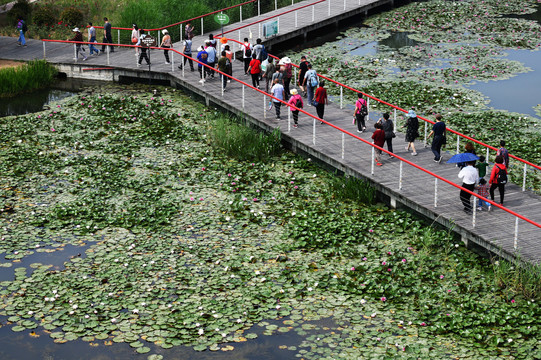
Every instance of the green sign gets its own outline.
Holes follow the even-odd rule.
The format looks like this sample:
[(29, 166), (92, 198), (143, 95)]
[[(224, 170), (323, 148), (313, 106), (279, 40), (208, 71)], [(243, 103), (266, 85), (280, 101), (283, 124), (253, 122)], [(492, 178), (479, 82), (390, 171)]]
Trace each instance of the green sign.
[(271, 21), (263, 24), (263, 35), (266, 37), (268, 37), (279, 34), (278, 33), (278, 23), (275, 19), (275, 21)]
[(229, 19), (230, 20), (228, 15), (224, 14), (220, 13), (222, 14), (216, 14), (214, 18), (217, 23), (222, 25), (227, 24), (229, 23)]

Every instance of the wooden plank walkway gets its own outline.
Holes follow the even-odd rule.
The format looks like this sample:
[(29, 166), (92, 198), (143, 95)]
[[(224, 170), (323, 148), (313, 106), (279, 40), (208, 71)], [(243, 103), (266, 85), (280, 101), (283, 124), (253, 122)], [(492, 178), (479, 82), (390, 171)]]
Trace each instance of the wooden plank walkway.
[[(436, 208), (434, 202), (435, 178), (404, 163), (402, 189), (399, 188), (400, 159), (384, 157), (384, 166), (375, 168), (375, 173), (371, 175), (371, 146), (346, 135), (344, 140), (345, 152), (342, 159), (342, 133), (327, 125), (316, 123), (306, 115), (301, 114), (298, 129), (288, 125), (287, 111), (282, 105), (282, 120), (275, 120), (274, 110), (263, 110), (269, 99), (245, 86), (244, 109), (242, 105), (242, 85), (232, 80), (222, 97), (219, 78), (208, 80), (204, 85), (199, 82), (198, 72), (185, 71), (184, 75), (174, 66), (165, 64), (162, 52), (152, 51), (152, 78), (168, 79), (174, 85), (203, 96), (207, 102), (242, 116), (252, 123), (267, 130), (279, 127), (283, 134), (283, 139), (295, 150), (347, 173), (367, 179), (388, 199), (391, 205), (412, 210), (448, 228), (461, 236), (463, 240), (508, 258), (514, 257), (516, 218), (500, 209), (489, 212), (477, 212), (475, 228), (472, 223), (472, 216), (464, 213), (459, 198), (459, 190), (438, 180), (438, 195)], [(335, 2), (342, 7), (332, 9), (331, 17), (328, 16), (328, 4), (324, 2), (314, 6), (315, 22), (311, 22), (312, 10), (308, 8), (309, 14), (298, 15), (296, 28), (294, 13), (280, 16), (280, 35), (272, 40), (278, 42), (292, 36), (302, 29), (314, 29), (318, 22), (334, 21), (347, 12), (358, 13), (387, 2), (363, 0), (352, 2), (344, 12), (343, 2)], [(70, 68), (76, 77), (92, 77), (98, 71), (83, 71), (84, 68), (108, 67), (105, 55), (90, 57), (88, 61), (73, 62), (73, 44), (46, 43), (47, 60), (61, 68)], [(431, 151), (420, 143), (416, 144), (419, 155), (414, 157), (405, 151), (404, 135), (399, 133), (393, 142), (395, 154), (404, 158), (459, 185), (458, 170), (454, 165), (434, 163)], [(516, 184), (507, 184), (505, 206), (538, 223), (541, 223), (541, 197), (529, 191), (523, 192)], [(535, 263), (541, 261), (541, 229), (520, 219), (517, 246), (522, 259)], [(43, 58), (43, 46), (41, 41), (29, 40), (26, 48), (16, 46), (16, 38), (0, 37), (0, 59), (25, 60)], [(352, 132), (369, 141), (373, 131), (373, 123), (381, 114), (372, 114), (367, 133), (357, 134), (351, 120), (353, 112), (351, 108), (340, 109), (339, 104), (332, 103), (325, 108), (325, 120), (343, 129)], [(134, 49), (119, 49), (109, 58), (115, 74), (148, 79), (148, 67), (136, 68)], [(245, 82), (251, 84), (250, 78), (243, 75), (243, 64), (238, 60), (233, 67), (233, 75)], [(301, 6), (306, 2), (301, 2), (290, 7), (279, 9), (276, 13)], [(194, 38), (194, 48), (208, 36)], [(306, 105), (305, 110), (316, 116), (315, 108)], [(241, 24), (233, 24), (224, 29), (235, 28)], [(450, 157), (450, 153), (444, 153), (444, 162)], [(243, 23), (253, 22), (258, 18), (251, 18)], [(317, 141), (313, 145), (314, 127)], [(175, 61), (179, 63), (179, 55), (174, 54)], [(260, 16), (266, 19), (272, 12)], [(175, 44), (175, 49), (180, 50), (180, 44)]]

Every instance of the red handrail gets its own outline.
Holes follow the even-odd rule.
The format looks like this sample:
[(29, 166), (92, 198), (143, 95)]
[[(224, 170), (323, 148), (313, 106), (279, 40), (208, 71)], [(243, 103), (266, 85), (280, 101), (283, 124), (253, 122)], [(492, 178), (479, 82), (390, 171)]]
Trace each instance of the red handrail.
[[(228, 10), (245, 5), (251, 3), (258, 1), (259, 0), (251, 0), (215, 11), (189, 19), (185, 20), (159, 28), (153, 29), (143, 29), (146, 31), (158, 31), (178, 25), (199, 19), (208, 16)], [(121, 30), (132, 30), (132, 28), (113, 27), (110, 29)], [(103, 29), (103, 26), (95, 26), (95, 28)]]
[[(319, 77), (343, 87), (357, 93), (360, 93), (367, 97), (390, 107), (398, 110), (404, 113), (408, 113), (408, 111), (382, 100), (361, 91), (339, 82), (320, 74), (318, 74)], [(483, 146), (496, 151), (498, 150), (497, 148), (466, 135), (454, 130), (447, 127), (446, 130), (456, 135), (464, 138)], [(517, 160), (541, 171), (541, 166), (534, 164), (529, 161), (516, 156), (511, 154), (508, 155), (516, 160)], [(422, 120), (431, 124), (434, 124), (434, 121), (428, 119), (421, 116), (417, 117)], [(239, 44), (243, 43), (235, 39), (229, 38), (227, 39)], [(268, 55), (275, 59), (281, 59), (271, 54), (270, 54)], [(291, 64), (296, 67), (299, 68), (299, 66), (295, 64)], [(321, 0), (317, 2), (323, 1), (327, 1), (325, 0)], [(216, 36), (219, 37), (220, 34)], [(230, 31), (237, 30), (235, 29)], [(274, 17), (279, 15), (275, 15)]]
[[(211, 69), (219, 74), (224, 75), (256, 91), (280, 102), (289, 107), (292, 107), (306, 115), (312, 118), (322, 122), (362, 142), (393, 156), (401, 161), (438, 179), (489, 203), (494, 206), (503, 210), (518, 218), (531, 224), (541, 229), (541, 225), (532, 220), (521, 215), (501, 205), (483, 197), (478, 194), (456, 184), (398, 155), (390, 152), (352, 133), (309, 113), (304, 110), (275, 97), (240, 80), (198, 61), (197, 59), (191, 58), (192, 60), (201, 65)], [(56, 40), (42, 39), (42, 41), (49, 42), (71, 43), (80, 44), (109, 45), (124, 47), (129, 47), (133, 48), (137, 47), (141, 48), (141, 46), (122, 44), (99, 43), (81, 42), (61, 40)], [(168, 49), (184, 57), (189, 57), (175, 49)], [(164, 50), (162, 47), (148, 47), (149, 49)]]

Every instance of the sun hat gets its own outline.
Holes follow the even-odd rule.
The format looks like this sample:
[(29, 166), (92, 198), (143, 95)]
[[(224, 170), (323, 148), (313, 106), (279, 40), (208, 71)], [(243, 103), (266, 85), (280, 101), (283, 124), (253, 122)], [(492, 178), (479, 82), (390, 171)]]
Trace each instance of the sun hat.
[(413, 111), (415, 110), (409, 110), (408, 115), (408, 117), (413, 118), (417, 117), (415, 112)]
[(79, 32), (80, 31), (78, 27), (76, 27), (71, 31), (75, 32)]
[(298, 93), (297, 89), (291, 89), (290, 92), (292, 95), (297, 95)]
[(163, 29), (162, 32), (163, 36), (164, 35), (168, 33), (168, 30), (167, 29)]

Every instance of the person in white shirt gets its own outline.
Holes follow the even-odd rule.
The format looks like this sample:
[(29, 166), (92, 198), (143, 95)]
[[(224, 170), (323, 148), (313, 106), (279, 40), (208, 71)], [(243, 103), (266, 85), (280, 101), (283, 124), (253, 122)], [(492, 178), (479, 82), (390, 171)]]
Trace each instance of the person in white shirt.
[[(476, 161), (467, 162), (467, 166), (465, 167), (459, 172), (458, 177), (462, 179), (463, 182), (461, 186), (473, 192), (477, 181), (479, 177), (477, 168), (474, 167)], [(460, 194), (460, 199), (464, 207), (463, 211), (470, 214), (472, 210), (472, 206), (470, 202), (471, 194), (461, 189)]]
[(274, 84), (272, 88), (271, 89), (271, 95), (276, 97), (272, 99), (276, 114), (276, 119), (280, 120), (281, 108), (282, 104), (280, 100), (284, 101), (285, 97), (284, 86), (280, 84), (276, 78), (273, 82)]

